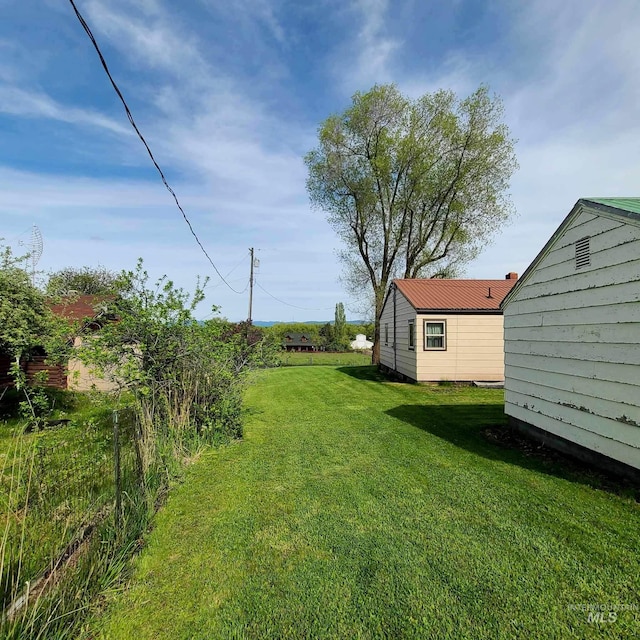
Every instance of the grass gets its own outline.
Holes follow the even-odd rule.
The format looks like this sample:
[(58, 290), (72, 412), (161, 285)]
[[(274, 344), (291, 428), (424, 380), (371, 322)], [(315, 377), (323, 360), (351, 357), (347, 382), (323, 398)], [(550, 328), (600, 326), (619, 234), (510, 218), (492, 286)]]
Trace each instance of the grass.
[(337, 366), (365, 366), (371, 364), (371, 353), (354, 352), (292, 352), (282, 353), (280, 357), (281, 366), (303, 366), (314, 365)]
[[(108, 613), (97, 622), (89, 637), (150, 639), (267, 638), (541, 638), (638, 637), (640, 614), (640, 509), (631, 497), (605, 492), (555, 466), (487, 442), (479, 433), (485, 426), (503, 422), (501, 390), (383, 383), (372, 367), (310, 367), (267, 370), (248, 392), (245, 440), (207, 453), (188, 472), (186, 482), (171, 495), (143, 552), (136, 561), (131, 587), (111, 597)], [(590, 623), (584, 606), (602, 605), (620, 608), (613, 623)]]
[(2, 535), (0, 554), (5, 562), (0, 588), (0, 599), (4, 602), (18, 586), (16, 580), (22, 584), (38, 575), (64, 548), (90, 515), (103, 505), (105, 493), (113, 500), (113, 447), (111, 437), (111, 408), (103, 401), (98, 401), (87, 396), (76, 395), (68, 398), (64, 411), (56, 411), (55, 418), (65, 417), (71, 422), (28, 434), (23, 434), (24, 420), (8, 419), (0, 423), (0, 531)]

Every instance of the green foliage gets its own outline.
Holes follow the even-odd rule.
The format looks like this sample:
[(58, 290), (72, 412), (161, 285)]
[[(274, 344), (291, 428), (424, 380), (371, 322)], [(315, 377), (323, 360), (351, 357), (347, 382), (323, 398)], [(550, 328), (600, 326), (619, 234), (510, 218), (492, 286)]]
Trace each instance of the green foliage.
[(260, 332), (248, 325), (234, 325), (218, 318), (200, 324), (194, 317), (194, 308), (204, 299), (203, 288), (198, 284), (192, 297), (164, 277), (152, 287), (140, 260), (136, 270), (122, 273), (117, 283), (121, 295), (108, 303), (108, 311), (119, 320), (107, 324), (90, 339), (86, 340), (79, 354), (82, 359), (116, 381), (132, 394), (142, 434), (141, 458), (145, 469), (150, 469), (159, 459), (166, 465), (168, 458), (188, 455), (203, 442), (241, 435), (240, 411), (242, 392), (246, 372), (253, 368), (266, 365), (272, 360), (275, 347), (261, 336)]
[(23, 267), (27, 257), (14, 257), (8, 247), (3, 249), (0, 256), (0, 351), (18, 359), (32, 347), (43, 343), (49, 333), (54, 320), (45, 303), (45, 299), (42, 293), (32, 285), (31, 279)]
[[(79, 625), (100, 592), (116, 586), (159, 504), (161, 481), (147, 477), (145, 484), (140, 483), (138, 460), (134, 445), (134, 426), (126, 410), (120, 410), (119, 460), (122, 495), (121, 518), (112, 518), (115, 489), (115, 465), (111, 399), (104, 395), (46, 391), (56, 406), (55, 416), (61, 423), (38, 433), (24, 433), (20, 419), (0, 424), (0, 533), (0, 563), (3, 568), (0, 583), (0, 600), (5, 608), (12, 602), (25, 604), (15, 616), (4, 615), (0, 621), (0, 637), (5, 638), (81, 638)], [(60, 558), (60, 569), (38, 588), (38, 578)], [(78, 537), (84, 531), (90, 535), (79, 545)]]
[(342, 257), (346, 270), (345, 280), (354, 292), (370, 291), (375, 311), (375, 349), (379, 348), (379, 319), (388, 285), (394, 277), (414, 278), (453, 274), (477, 254), (513, 212), (507, 193), (510, 178), (517, 165), (508, 128), (502, 123), (503, 109), (499, 98), (490, 96), (486, 87), (481, 87), (467, 98), (459, 100), (452, 91), (440, 91), (412, 100), (404, 96), (392, 85), (376, 85), (369, 92), (354, 94), (351, 107), (341, 114), (331, 116), (320, 125), (318, 136), (319, 145), (304, 158), (309, 171), (307, 185), (312, 204), (324, 211), (345, 246)]
[(0, 254), (0, 353), (8, 355), (12, 361), (10, 372), (17, 390), (21, 393), (23, 398), (19, 405), (20, 414), (26, 418), (30, 427), (40, 427), (50, 407), (47, 395), (42, 388), (45, 384), (46, 372), (43, 372), (29, 385), (22, 367), (23, 358), (35, 347), (44, 347), (49, 362), (60, 362), (67, 356), (71, 347), (70, 339), (74, 333), (74, 329), (70, 323), (54, 315), (47, 305), (44, 295), (34, 287), (24, 267), (29, 256), (15, 257), (7, 246)]
[(119, 280), (118, 275), (102, 266), (94, 267), (85, 266), (80, 268), (74, 267), (69, 267), (50, 273), (46, 286), (46, 293), (50, 296), (66, 296), (70, 294), (85, 294), (96, 295), (113, 293), (117, 292)]
[(332, 346), (335, 351), (347, 351), (350, 347), (347, 332), (346, 317), (343, 303), (340, 302), (336, 304), (334, 320)]
[(313, 343), (320, 343), (320, 329), (322, 325), (320, 325), (313, 323), (278, 323), (264, 328), (265, 334), (269, 336), (274, 340), (280, 343), (284, 340), (285, 335), (289, 333), (302, 333), (309, 337)]

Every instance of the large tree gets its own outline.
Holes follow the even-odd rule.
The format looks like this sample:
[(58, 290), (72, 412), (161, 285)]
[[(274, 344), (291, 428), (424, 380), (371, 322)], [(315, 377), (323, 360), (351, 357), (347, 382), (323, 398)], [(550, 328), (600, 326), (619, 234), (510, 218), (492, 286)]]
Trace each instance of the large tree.
[(372, 294), (375, 318), (373, 363), (379, 363), (380, 317), (385, 295), (392, 278), (449, 277), (475, 256), (513, 212), (507, 192), (510, 178), (517, 165), (508, 128), (502, 121), (503, 109), (500, 98), (492, 97), (484, 86), (460, 101), (452, 91), (440, 91), (412, 100), (404, 96), (392, 85), (374, 86), (368, 93), (355, 93), (351, 106), (342, 114), (330, 116), (319, 128), (319, 145), (304, 158), (309, 171), (307, 185), (312, 204), (326, 212), (329, 221), (345, 245), (341, 257), (345, 265), (345, 281), (355, 293), (365, 288)]
[(117, 287), (119, 282), (117, 274), (101, 266), (93, 267), (83, 266), (85, 267), (67, 267), (50, 273), (46, 287), (47, 294), (51, 296), (66, 296), (70, 294), (91, 294), (96, 295), (113, 293)]

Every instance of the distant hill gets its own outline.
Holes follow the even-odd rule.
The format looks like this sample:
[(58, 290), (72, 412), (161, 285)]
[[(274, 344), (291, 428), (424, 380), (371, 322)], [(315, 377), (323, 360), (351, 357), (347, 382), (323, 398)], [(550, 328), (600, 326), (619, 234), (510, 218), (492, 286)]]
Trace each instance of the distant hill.
[[(280, 321), (262, 321), (254, 320), (252, 325), (263, 327), (268, 327), (272, 326), (276, 324), (292, 324), (292, 322)], [(323, 325), (328, 323), (333, 325), (333, 320), (325, 320), (321, 321), (311, 321), (295, 322), (295, 324)], [(347, 324), (367, 324), (367, 321), (356, 320), (347, 321)]]

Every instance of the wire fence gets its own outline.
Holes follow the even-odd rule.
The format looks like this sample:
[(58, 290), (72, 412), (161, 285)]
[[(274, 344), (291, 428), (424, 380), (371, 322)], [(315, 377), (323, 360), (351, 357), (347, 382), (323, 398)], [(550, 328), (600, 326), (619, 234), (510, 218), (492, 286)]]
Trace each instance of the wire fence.
[(88, 532), (110, 519), (119, 527), (122, 514), (122, 499), (124, 491), (130, 495), (141, 489), (142, 477), (136, 443), (136, 424), (130, 411), (115, 412), (112, 425), (90, 421), (72, 429), (60, 429), (60, 433), (42, 439), (38, 434), (16, 434), (3, 455), (0, 476), (0, 564), (2, 570), (0, 582), (0, 596), (5, 618), (15, 614), (16, 602), (29, 603), (22, 594), (33, 584), (50, 574)]
[(284, 353), (280, 357), (280, 366), (366, 366), (371, 364), (371, 352), (297, 352), (293, 351)]

